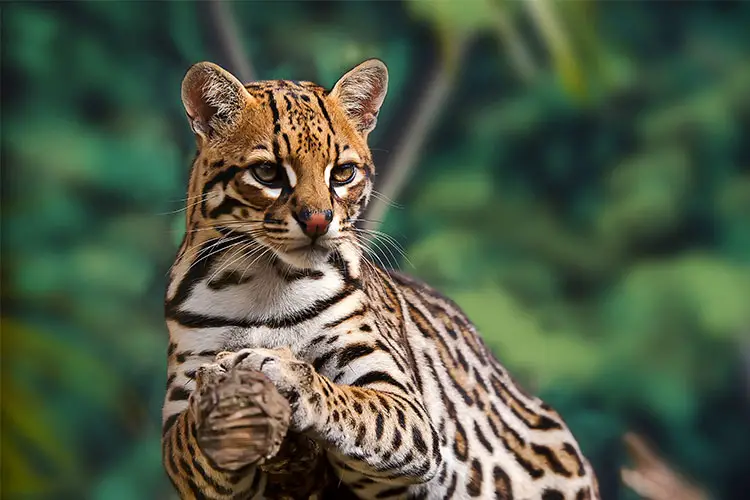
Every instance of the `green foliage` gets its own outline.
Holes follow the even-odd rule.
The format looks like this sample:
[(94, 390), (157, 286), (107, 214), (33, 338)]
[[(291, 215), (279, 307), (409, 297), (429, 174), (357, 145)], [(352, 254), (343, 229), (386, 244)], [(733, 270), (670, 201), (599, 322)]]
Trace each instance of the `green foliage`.
[[(597, 468), (605, 498), (627, 498), (615, 474), (625, 458), (618, 442), (622, 433), (633, 428), (645, 432), (675, 464), (722, 498), (741, 498), (749, 488), (747, 389), (739, 354), (747, 349), (750, 320), (750, 151), (747, 147), (750, 10), (745, 4), (642, 5), (625, 2), (546, 2), (546, 13), (564, 36), (555, 38), (524, 3), (491, 1), (447, 1), (299, 3), (241, 2), (231, 4), (243, 44), (260, 78), (312, 79), (330, 86), (347, 69), (366, 57), (383, 57), (391, 71), (390, 90), (373, 140), (383, 168), (413, 108), (410, 101), (429, 84), (424, 60), (441, 60), (464, 37), (479, 36), (460, 66), (455, 88), (396, 208), (389, 212), (383, 229), (403, 243), (409, 260), (398, 264), (445, 292), (466, 310), (497, 355), (524, 384), (541, 394), (565, 416)], [(206, 3), (152, 3), (145, 9), (126, 2), (16, 3), (3, 7), (3, 152), (2, 493), (9, 498), (168, 498), (172, 493), (160, 466), (160, 409), (164, 391), (166, 339), (162, 303), (166, 274), (184, 230), (184, 192), (193, 145), (179, 98), (179, 82), (190, 64), (204, 59), (228, 63), (218, 51)], [(517, 50), (528, 55), (532, 71), (522, 74)], [(381, 259), (396, 262), (399, 256), (381, 243)]]

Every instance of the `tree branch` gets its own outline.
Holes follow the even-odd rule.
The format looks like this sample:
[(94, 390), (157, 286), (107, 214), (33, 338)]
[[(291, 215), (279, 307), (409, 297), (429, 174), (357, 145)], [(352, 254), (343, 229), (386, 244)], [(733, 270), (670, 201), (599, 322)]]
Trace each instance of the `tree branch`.
[(365, 216), (366, 220), (362, 227), (366, 229), (377, 229), (388, 210), (389, 200), (395, 200), (406, 184), (417, 163), (418, 156), (424, 144), (447, 100), (454, 86), (459, 67), (468, 49), (470, 41), (468, 35), (460, 38), (450, 52), (443, 58), (434, 78), (431, 79), (413, 116), (396, 148), (389, 165), (383, 170), (387, 173), (380, 183), (379, 192), (381, 196), (373, 197)]
[(249, 56), (244, 49), (234, 17), (231, 12), (231, 8), (225, 0), (209, 0), (208, 5), (208, 11), (213, 33), (217, 38), (220, 51), (230, 70), (243, 82), (249, 82), (256, 79), (256, 74), (252, 66)]
[(708, 500), (708, 495), (696, 486), (689, 484), (686, 479), (681, 477), (647, 444), (643, 438), (634, 433), (629, 433), (624, 436), (624, 441), (635, 466), (633, 469), (621, 468), (621, 475), (622, 481), (644, 499), (653, 500)]

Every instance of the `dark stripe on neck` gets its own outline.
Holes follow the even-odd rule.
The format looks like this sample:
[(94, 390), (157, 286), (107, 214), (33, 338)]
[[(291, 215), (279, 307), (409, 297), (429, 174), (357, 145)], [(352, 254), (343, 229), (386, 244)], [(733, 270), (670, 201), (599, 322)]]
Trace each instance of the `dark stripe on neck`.
[(218, 254), (231, 245), (237, 243), (240, 239), (248, 237), (241, 234), (236, 234), (229, 237), (228, 230), (217, 229), (224, 237), (218, 241), (208, 241), (202, 244), (200, 249), (193, 258), (193, 261), (188, 271), (181, 281), (173, 298), (165, 303), (165, 313), (168, 318), (178, 310), (182, 303), (187, 299), (196, 283), (206, 276)]
[(346, 286), (343, 290), (330, 298), (317, 301), (311, 306), (286, 317), (274, 318), (267, 320), (251, 320), (240, 318), (227, 318), (182, 311), (175, 307), (168, 308), (167, 313), (168, 318), (176, 321), (183, 326), (195, 328), (224, 327), (233, 327), (248, 328), (264, 326), (271, 328), (288, 328), (313, 319), (329, 308), (353, 293), (357, 290), (350, 286)]

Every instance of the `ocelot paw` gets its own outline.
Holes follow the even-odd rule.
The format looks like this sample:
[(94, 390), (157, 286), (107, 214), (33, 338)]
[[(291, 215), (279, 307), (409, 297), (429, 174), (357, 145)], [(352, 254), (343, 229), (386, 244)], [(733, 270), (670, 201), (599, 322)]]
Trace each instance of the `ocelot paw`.
[(239, 368), (243, 370), (255, 370), (263, 373), (289, 402), (292, 408), (292, 416), (291, 429), (300, 432), (309, 428), (314, 423), (312, 419), (316, 408), (311, 407), (313, 402), (320, 401), (320, 397), (315, 397), (313, 387), (315, 381), (316, 373), (310, 364), (296, 359), (291, 351), (287, 348), (274, 349), (252, 348), (246, 348), (233, 353), (218, 353), (217, 362), (227, 371)]

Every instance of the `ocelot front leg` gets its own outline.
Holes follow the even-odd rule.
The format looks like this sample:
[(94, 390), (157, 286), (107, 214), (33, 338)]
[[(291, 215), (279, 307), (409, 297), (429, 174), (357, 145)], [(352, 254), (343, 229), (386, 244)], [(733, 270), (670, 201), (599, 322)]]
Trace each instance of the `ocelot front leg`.
[(311, 364), (295, 358), (289, 349), (261, 349), (257, 348), (219, 354), (219, 361), (227, 369), (237, 366), (262, 371), (288, 400), (292, 408), (291, 430), (306, 434), (319, 442), (328, 453), (337, 459), (334, 465), (360, 479), (360, 485), (351, 485), (359, 495), (364, 485), (385, 486), (379, 490), (378, 498), (397, 497), (406, 493), (407, 486), (427, 482), (435, 475), (442, 463), (438, 436), (425, 410), (420, 393), (409, 393), (406, 386), (389, 377), (385, 372), (377, 370), (365, 373), (350, 385), (339, 385), (317, 372)]
[(233, 394), (215, 390), (225, 382), (228, 374), (220, 364), (205, 364), (197, 370), (195, 382), (185, 383), (180, 386), (187, 394), (184, 409), (167, 420), (163, 431), (162, 446), (164, 464), (169, 477), (183, 500), (197, 499), (227, 500), (239, 498), (260, 498), (267, 482), (267, 475), (251, 463), (259, 458), (244, 439), (231, 439), (241, 433), (244, 428), (249, 428), (256, 422), (236, 419), (226, 424), (227, 433), (220, 455), (210, 455), (200, 444), (199, 427), (202, 422), (201, 416), (206, 417), (206, 403), (214, 407), (220, 407), (222, 403), (219, 399), (232, 400)]

